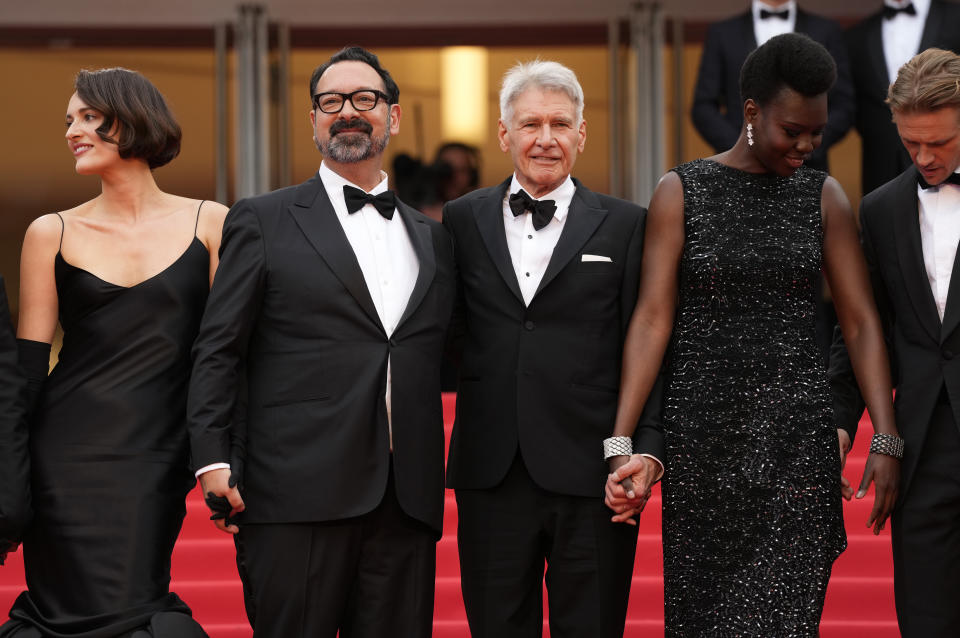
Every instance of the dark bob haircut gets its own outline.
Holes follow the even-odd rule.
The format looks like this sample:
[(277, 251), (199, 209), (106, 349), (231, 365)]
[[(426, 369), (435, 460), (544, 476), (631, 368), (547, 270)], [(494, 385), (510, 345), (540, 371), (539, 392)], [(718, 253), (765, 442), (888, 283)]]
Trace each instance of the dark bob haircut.
[(145, 160), (151, 169), (166, 165), (179, 153), (182, 134), (180, 127), (157, 88), (142, 75), (134, 71), (118, 67), (93, 71), (83, 70), (78, 73), (75, 82), (76, 93), (85, 104), (101, 113), (105, 119), (96, 132), (103, 141), (117, 144), (120, 157), (125, 159), (136, 158)]
[(357, 61), (365, 63), (374, 69), (382, 79), (389, 104), (397, 104), (399, 97), (399, 88), (388, 71), (381, 66), (377, 56), (364, 48), (357, 46), (353, 46), (342, 49), (314, 70), (310, 79), (309, 90), (309, 98), (312, 105), (315, 87), (320, 78), (327, 69), (334, 64), (345, 61)]
[(804, 34), (788, 33), (773, 37), (749, 55), (743, 65), (740, 76), (741, 102), (752, 99), (759, 105), (765, 104), (778, 95), (783, 88), (789, 88), (809, 98), (829, 92), (837, 77), (836, 64), (829, 52), (821, 45)]

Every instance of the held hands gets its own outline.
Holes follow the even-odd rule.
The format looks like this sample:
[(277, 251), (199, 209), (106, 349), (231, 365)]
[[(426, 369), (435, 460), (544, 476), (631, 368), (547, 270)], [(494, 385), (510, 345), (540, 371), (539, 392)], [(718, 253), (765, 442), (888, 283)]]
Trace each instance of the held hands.
[[(837, 430), (839, 442), (840, 468), (842, 473), (845, 466), (847, 455), (852, 447), (852, 443), (846, 430), (839, 428)], [(844, 499), (850, 501), (854, 494), (854, 491), (850, 482), (847, 478), (841, 475), (841, 494)]]
[(657, 479), (660, 472), (659, 464), (647, 457), (639, 454), (634, 454), (628, 457), (624, 455), (611, 457), (609, 463), (611, 471), (605, 487), (605, 504), (616, 513), (611, 520), (615, 522), (623, 522), (633, 525), (637, 524), (633, 517), (643, 510), (651, 494), (651, 487)]
[(900, 460), (894, 457), (877, 453), (870, 453), (867, 459), (862, 480), (856, 495), (856, 499), (861, 499), (866, 495), (869, 484), (873, 481), (875, 489), (874, 505), (865, 527), (873, 527), (873, 534), (878, 535), (883, 529), (886, 521), (892, 512), (897, 499), (900, 480)]
[(207, 505), (213, 513), (211, 517), (218, 529), (227, 533), (236, 534), (240, 528), (232, 521), (232, 517), (246, 509), (244, 503), (236, 486), (236, 481), (231, 478), (231, 469), (216, 469), (201, 474), (199, 478), (201, 489)]

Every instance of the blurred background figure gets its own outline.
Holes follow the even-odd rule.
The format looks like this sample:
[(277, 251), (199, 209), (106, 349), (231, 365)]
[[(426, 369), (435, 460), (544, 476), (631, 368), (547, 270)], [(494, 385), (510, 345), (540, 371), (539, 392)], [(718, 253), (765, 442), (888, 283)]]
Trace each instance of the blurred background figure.
[(882, 8), (849, 30), (846, 35), (855, 93), (855, 125), (862, 138), (862, 194), (866, 194), (895, 177), (913, 164), (901, 142), (886, 102), (888, 86), (896, 79), (898, 69), (920, 51), (933, 47), (948, 49), (960, 54), (960, 5), (942, 0), (884, 0)]
[(731, 148), (737, 140), (742, 126), (742, 102), (739, 90), (740, 70), (749, 53), (774, 36), (791, 32), (804, 33), (824, 46), (836, 61), (838, 78), (828, 97), (828, 121), (821, 144), (806, 164), (827, 171), (827, 150), (842, 138), (853, 124), (854, 99), (847, 53), (844, 46), (842, 30), (834, 21), (800, 10), (795, 0), (753, 0), (748, 11), (709, 26), (697, 78), (691, 115), (696, 131), (719, 153)]
[(460, 142), (447, 142), (438, 147), (431, 164), (426, 164), (421, 160), (405, 153), (398, 154), (394, 159), (392, 166), (399, 198), (435, 220), (441, 220), (443, 204), (458, 198), (474, 190), (479, 186), (480, 150), (474, 146)]

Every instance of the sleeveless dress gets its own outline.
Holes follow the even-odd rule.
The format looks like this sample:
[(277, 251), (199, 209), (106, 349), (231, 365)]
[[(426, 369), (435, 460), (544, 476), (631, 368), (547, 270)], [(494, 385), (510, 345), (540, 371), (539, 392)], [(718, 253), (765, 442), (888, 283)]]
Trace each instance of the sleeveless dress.
[(190, 638), (206, 636), (183, 601), (169, 591), (171, 554), (185, 515), (185, 497), (196, 481), (189, 468), (189, 448), (185, 422), (186, 398), (191, 366), (190, 350), (198, 329), (208, 291), (209, 256), (203, 243), (196, 236), (184, 253), (164, 271), (130, 288), (114, 285), (68, 263), (58, 251), (54, 265), (64, 339), (57, 364), (45, 383), (31, 426), (32, 495), (35, 517), (23, 540), (27, 590), (18, 597), (10, 612), (10, 620), (0, 628), (1, 638)]
[(827, 174), (803, 167), (790, 177), (746, 173), (711, 160), (699, 160), (674, 168), (683, 183), (685, 240), (680, 266), (677, 316), (669, 351), (664, 417), (667, 469), (662, 485), (666, 637), (816, 637), (832, 563), (846, 547), (841, 504), (839, 449), (827, 379), (815, 334), (815, 286), (820, 272), (822, 243), (821, 192)]

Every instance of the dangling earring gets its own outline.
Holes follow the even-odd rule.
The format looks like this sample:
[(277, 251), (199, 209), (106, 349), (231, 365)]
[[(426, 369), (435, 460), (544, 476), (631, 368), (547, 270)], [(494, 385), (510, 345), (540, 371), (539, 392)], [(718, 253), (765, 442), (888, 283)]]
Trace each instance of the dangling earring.
[(746, 128), (747, 136), (747, 140), (748, 146), (752, 147), (754, 145), (753, 128), (752, 123), (748, 123)]

